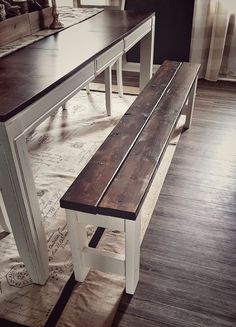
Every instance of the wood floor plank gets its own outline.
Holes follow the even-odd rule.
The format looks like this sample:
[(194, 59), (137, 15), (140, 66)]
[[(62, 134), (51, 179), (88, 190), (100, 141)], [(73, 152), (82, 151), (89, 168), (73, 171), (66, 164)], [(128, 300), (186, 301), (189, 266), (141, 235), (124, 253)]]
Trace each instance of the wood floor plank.
[(175, 164), (170, 167), (169, 171), (169, 175), (174, 177), (182, 174), (184, 177), (184, 182), (185, 182), (197, 185), (201, 184), (202, 185), (206, 187), (211, 187), (220, 190), (235, 192), (236, 190), (236, 177), (224, 176), (216, 174), (210, 174), (206, 175), (203, 171), (198, 171), (197, 176), (199, 177), (197, 178), (196, 178), (194, 169), (190, 169), (192, 168), (190, 166), (188, 170), (186, 170), (180, 165), (175, 165)]
[[(235, 164), (231, 162), (231, 159), (228, 161), (226, 163), (224, 158), (220, 159), (216, 154), (214, 159), (213, 157), (210, 158), (205, 157), (207, 156), (197, 156), (193, 153), (184, 153), (182, 154), (176, 154), (176, 155), (173, 160), (173, 164), (175, 164), (179, 166), (183, 166), (181, 167), (186, 170), (191, 170), (196, 172), (200, 172), (204, 173), (207, 169), (207, 174), (205, 173), (206, 177), (209, 174), (213, 175), (231, 177), (231, 178), (235, 178), (235, 174), (236, 170)], [(234, 160), (233, 157), (232, 160)]]
[(141, 267), (142, 271), (148, 273), (152, 272), (155, 279), (162, 281), (159, 285), (165, 286), (170, 285), (170, 282), (174, 282), (180, 289), (180, 283), (184, 284), (183, 288), (201, 287), (206, 287), (209, 289), (214, 289), (225, 294), (229, 293), (231, 298), (235, 296), (235, 291), (236, 281), (234, 276), (226, 274), (223, 270), (219, 271), (211, 269), (207, 267), (202, 268), (201, 266), (197, 265), (191, 264), (174, 259), (172, 260), (157, 255), (151, 260), (146, 259), (148, 258), (144, 258), (141, 263)]
[(164, 194), (160, 194), (159, 199), (158, 206), (156, 207), (155, 214), (169, 209), (174, 216), (179, 213), (184, 221), (193, 220), (204, 220), (208, 226), (212, 226), (213, 224), (220, 225), (221, 229), (224, 226), (225, 229), (236, 229), (235, 222), (235, 209), (233, 208), (225, 207), (221, 205), (208, 202), (199, 201), (195, 199), (190, 200), (186, 201), (185, 199), (178, 196), (179, 195), (172, 196)]
[[(157, 303), (159, 302), (169, 306), (183, 309), (187, 311), (193, 312), (197, 315), (201, 314), (210, 316), (215, 320), (217, 319), (222, 320), (226, 318), (230, 321), (235, 321), (236, 312), (231, 311), (235, 304), (235, 294), (224, 293), (220, 290), (208, 286), (195, 283), (195, 278), (183, 280), (185, 279), (177, 280), (166, 279), (166, 276), (161, 277), (157, 274), (153, 273), (151, 277), (149, 272), (142, 274), (142, 281), (139, 286), (139, 293), (143, 299), (148, 296), (150, 302)], [(197, 292), (201, 292), (201, 297), (200, 299)], [(225, 303), (224, 307), (221, 303)], [(220, 297), (221, 301), (218, 301)]]
[[(135, 300), (132, 299), (128, 306), (128, 308), (122, 305), (121, 310), (123, 309), (123, 316), (120, 317), (120, 321), (118, 326), (125, 326), (125, 316), (130, 315), (134, 316), (134, 318), (139, 317), (151, 321), (152, 325), (154, 322), (156, 327), (161, 327), (164, 325), (168, 325), (172, 327), (201, 327), (205, 326), (212, 327), (231, 327), (235, 326), (233, 322), (222, 319), (201, 313), (196, 313), (192, 311), (184, 309), (181, 307), (167, 305), (162, 302), (154, 301), (146, 301), (147, 293), (145, 299), (136, 296)], [(136, 326), (136, 323), (135, 324), (129, 326)], [(136, 319), (132, 320), (136, 321)]]

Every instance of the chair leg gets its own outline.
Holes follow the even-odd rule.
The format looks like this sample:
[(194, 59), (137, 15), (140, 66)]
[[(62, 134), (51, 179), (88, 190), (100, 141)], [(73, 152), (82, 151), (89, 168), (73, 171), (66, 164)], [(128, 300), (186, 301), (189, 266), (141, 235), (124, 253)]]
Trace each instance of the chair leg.
[(116, 69), (117, 79), (118, 93), (120, 97), (123, 97), (123, 86), (122, 69), (122, 57), (123, 56), (119, 57), (116, 63)]

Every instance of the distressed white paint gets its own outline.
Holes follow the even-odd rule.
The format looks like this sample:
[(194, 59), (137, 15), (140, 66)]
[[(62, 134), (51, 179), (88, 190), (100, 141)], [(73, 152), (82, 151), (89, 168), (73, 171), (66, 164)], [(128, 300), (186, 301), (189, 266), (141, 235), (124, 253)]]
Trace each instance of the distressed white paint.
[(86, 228), (86, 225), (82, 223), (79, 222), (79, 218), (76, 212), (70, 210), (66, 210), (67, 226), (68, 230), (68, 234), (71, 247), (72, 257), (73, 266), (74, 266), (75, 279), (80, 282), (83, 282), (90, 268), (85, 265), (83, 254), (83, 249), (87, 247), (88, 247), (88, 241), (85, 226)]
[(126, 220), (125, 225), (125, 275), (126, 289), (126, 293), (130, 294), (134, 294), (139, 278), (140, 253), (140, 240), (141, 220), (140, 213), (135, 221), (130, 220)]

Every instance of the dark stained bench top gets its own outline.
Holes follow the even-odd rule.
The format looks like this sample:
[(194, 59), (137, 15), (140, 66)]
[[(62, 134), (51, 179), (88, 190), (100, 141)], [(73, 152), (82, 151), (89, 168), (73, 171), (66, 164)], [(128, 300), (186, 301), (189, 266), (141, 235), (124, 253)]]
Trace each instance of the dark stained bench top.
[(64, 208), (96, 214), (97, 213), (134, 220), (137, 216), (142, 203), (149, 188), (150, 183), (159, 164), (172, 132), (180, 115), (199, 70), (199, 65), (195, 64), (165, 61), (160, 68), (134, 102), (79, 175), (62, 198), (60, 204)]
[(117, 42), (129, 34), (147, 20), (155, 14), (150, 12), (116, 11), (104, 11), (87, 20), (57, 33), (13, 53), (5, 57), (0, 59), (0, 122), (4, 122), (18, 113), (58, 85), (77, 72), (90, 62), (97, 56), (101, 54), (111, 47)]

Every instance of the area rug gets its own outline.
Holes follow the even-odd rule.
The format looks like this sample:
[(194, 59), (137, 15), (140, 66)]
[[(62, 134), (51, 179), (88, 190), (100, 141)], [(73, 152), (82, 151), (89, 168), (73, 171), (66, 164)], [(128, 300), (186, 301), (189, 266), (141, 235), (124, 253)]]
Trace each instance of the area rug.
[[(115, 93), (112, 98), (113, 105), (111, 118), (106, 116), (104, 92), (93, 92), (88, 95), (82, 90), (68, 104), (68, 109), (64, 111), (60, 109), (45, 121), (28, 136), (28, 146), (32, 162), (32, 166), (45, 229), (47, 237), (50, 266), (50, 274), (47, 284), (43, 286), (33, 285), (30, 278), (19, 257), (12, 234), (3, 237), (0, 241), (0, 318), (31, 327), (54, 326), (56, 320), (52, 318), (57, 302), (61, 295), (66, 296), (65, 289), (73, 278), (72, 273), (71, 253), (68, 241), (64, 210), (59, 208), (59, 200), (66, 190), (125, 112), (136, 97), (128, 94), (121, 98)], [(68, 326), (102, 326), (111, 326), (119, 301), (124, 290), (124, 277), (116, 275), (110, 275), (96, 271), (91, 271), (84, 282), (75, 284), (69, 300), (57, 324), (61, 327)], [(142, 216), (142, 239), (149, 222), (155, 203), (153, 199), (160, 190), (176, 146), (183, 122), (181, 121), (171, 142), (153, 185), (150, 197), (145, 200)], [(101, 249), (122, 253), (124, 246), (124, 234), (114, 231), (105, 231), (98, 245)], [(88, 234), (90, 238), (94, 231), (92, 226), (88, 226)], [(0, 233), (4, 232), (0, 228)]]

